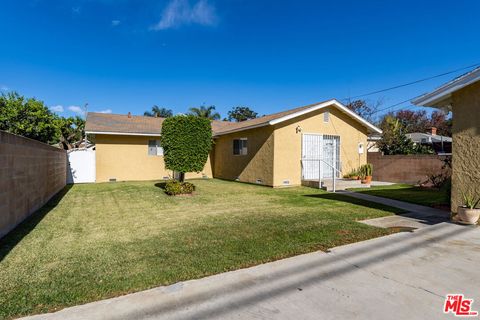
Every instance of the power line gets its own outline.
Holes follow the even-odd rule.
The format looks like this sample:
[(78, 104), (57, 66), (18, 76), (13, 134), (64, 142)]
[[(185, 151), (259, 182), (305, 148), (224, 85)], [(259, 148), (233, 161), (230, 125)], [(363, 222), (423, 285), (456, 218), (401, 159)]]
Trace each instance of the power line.
[(342, 99), (343, 100), (347, 100), (354, 99), (367, 96), (384, 92), (415, 84), (433, 79), (437, 78), (454, 73), (467, 69), (469, 69), (475, 67), (480, 66), (480, 62), (472, 65), (464, 67), (454, 70), (435, 75), (430, 77), (424, 78), (407, 83), (402, 84), (387, 88), (367, 93), (355, 96)]

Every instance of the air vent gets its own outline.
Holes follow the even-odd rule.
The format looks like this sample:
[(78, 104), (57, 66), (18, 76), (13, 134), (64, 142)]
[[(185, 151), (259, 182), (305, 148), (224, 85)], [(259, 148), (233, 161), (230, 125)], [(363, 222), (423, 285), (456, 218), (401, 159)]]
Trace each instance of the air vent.
[(257, 179), (256, 182), (256, 184), (263, 184), (263, 181), (261, 179)]
[(282, 183), (284, 185), (290, 185), (290, 181), (288, 180), (283, 180)]
[(170, 177), (169, 176), (165, 176), (164, 175), (163, 180), (170, 180)]
[(118, 180), (115, 178), (109, 178), (109, 181), (111, 182), (115, 182)]

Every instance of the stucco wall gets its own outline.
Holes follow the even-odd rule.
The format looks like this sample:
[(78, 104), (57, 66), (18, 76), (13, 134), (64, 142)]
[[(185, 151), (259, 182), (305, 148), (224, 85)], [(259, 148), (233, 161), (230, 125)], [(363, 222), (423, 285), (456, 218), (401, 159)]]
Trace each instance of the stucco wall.
[[(242, 132), (223, 135), (215, 139), (215, 144), (213, 156), (214, 158), (214, 168), (213, 172), (215, 177), (231, 180), (239, 179), (239, 181), (245, 182), (256, 183), (257, 179), (260, 179), (264, 185), (273, 186), (273, 154), (274, 144), (272, 127), (262, 127), (256, 129), (246, 130)], [(248, 151), (247, 155), (233, 155), (233, 139), (248, 138)]]
[[(152, 180), (159, 180), (172, 175), (172, 171), (165, 169), (163, 156), (152, 156), (148, 155), (148, 140), (160, 139), (159, 137), (137, 136), (105, 135), (96, 135), (96, 182), (105, 182), (113, 178), (119, 181)], [(209, 157), (202, 173), (187, 173), (185, 178), (200, 178), (204, 176), (212, 177), (212, 171)]]
[(0, 237), (2, 237), (43, 205), (66, 185), (66, 168), (67, 164), (66, 151), (40, 142), (0, 131)]
[(453, 115), (453, 138), (452, 151), (453, 155), (452, 160), (452, 199), (451, 204), (453, 213), (457, 211), (457, 207), (462, 203), (462, 192), (475, 192), (477, 196), (480, 195), (480, 81), (454, 93), (452, 97)]
[[(335, 135), (340, 136), (340, 154), (343, 174), (366, 163), (367, 129), (349, 116), (334, 107), (324, 109), (296, 118), (280, 124), (275, 127), (274, 140), (275, 159), (274, 160), (274, 186), (281, 186), (284, 180), (289, 180), (291, 185), (301, 185), (301, 159), (302, 133), (311, 133)], [(329, 122), (324, 122), (323, 113), (328, 110), (330, 113)], [(364, 154), (358, 154), (358, 144), (363, 142), (364, 148)], [(302, 132), (296, 133), (297, 126), (300, 126)]]

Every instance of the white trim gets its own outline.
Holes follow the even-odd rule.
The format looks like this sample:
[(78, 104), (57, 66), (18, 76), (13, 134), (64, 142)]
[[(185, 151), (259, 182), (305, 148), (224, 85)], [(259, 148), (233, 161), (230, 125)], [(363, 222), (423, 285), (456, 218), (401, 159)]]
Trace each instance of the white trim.
[(84, 133), (89, 134), (95, 134), (114, 135), (118, 135), (137, 136), (161, 136), (161, 134), (147, 133), (133, 133), (117, 132), (113, 132), (95, 131), (87, 131)]
[(237, 132), (243, 131), (256, 128), (270, 125), (274, 125), (294, 118), (329, 106), (334, 106), (336, 107), (364, 125), (372, 131), (381, 134), (382, 130), (367, 121), (352, 111), (335, 99), (334, 99), (318, 104), (306, 109), (290, 114), (289, 115), (266, 122), (255, 125), (234, 129), (215, 134), (214, 137)]
[(381, 134), (382, 130), (378, 128), (361, 117), (352, 111), (335, 99), (327, 101), (303, 110), (294, 113), (271, 121), (268, 123), (271, 125), (277, 124), (308, 113), (333, 105), (342, 111), (346, 113), (356, 120), (363, 124), (368, 128), (375, 132)]
[(412, 100), (412, 104), (419, 106), (434, 107), (444, 107), (446, 103), (442, 104), (440, 103), (449, 101), (445, 101), (450, 97), (452, 93), (461, 89), (480, 80), (480, 67), (473, 70), (443, 85), (437, 89), (429, 93), (420, 96)]

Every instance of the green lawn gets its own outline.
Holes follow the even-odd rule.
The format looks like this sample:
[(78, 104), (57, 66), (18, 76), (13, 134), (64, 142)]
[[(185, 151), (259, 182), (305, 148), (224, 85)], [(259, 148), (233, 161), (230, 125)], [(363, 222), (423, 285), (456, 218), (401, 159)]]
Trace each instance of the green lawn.
[(377, 186), (369, 188), (365, 188), (349, 189), (352, 191), (363, 193), (376, 196), (394, 199), (421, 205), (433, 207), (449, 207), (449, 196), (446, 189), (442, 189), (438, 190), (419, 187), (406, 184), (396, 184), (388, 186)]
[(0, 319), (57, 310), (65, 307), (167, 284), (249, 266), (277, 259), (385, 235), (394, 231), (371, 227), (355, 221), (389, 215), (400, 210), (314, 189), (300, 187), (296, 188), (274, 189), (260, 186), (216, 180), (196, 180), (197, 192), (193, 197), (169, 197), (153, 182), (110, 183), (69, 186), (45, 207), (0, 242)]

